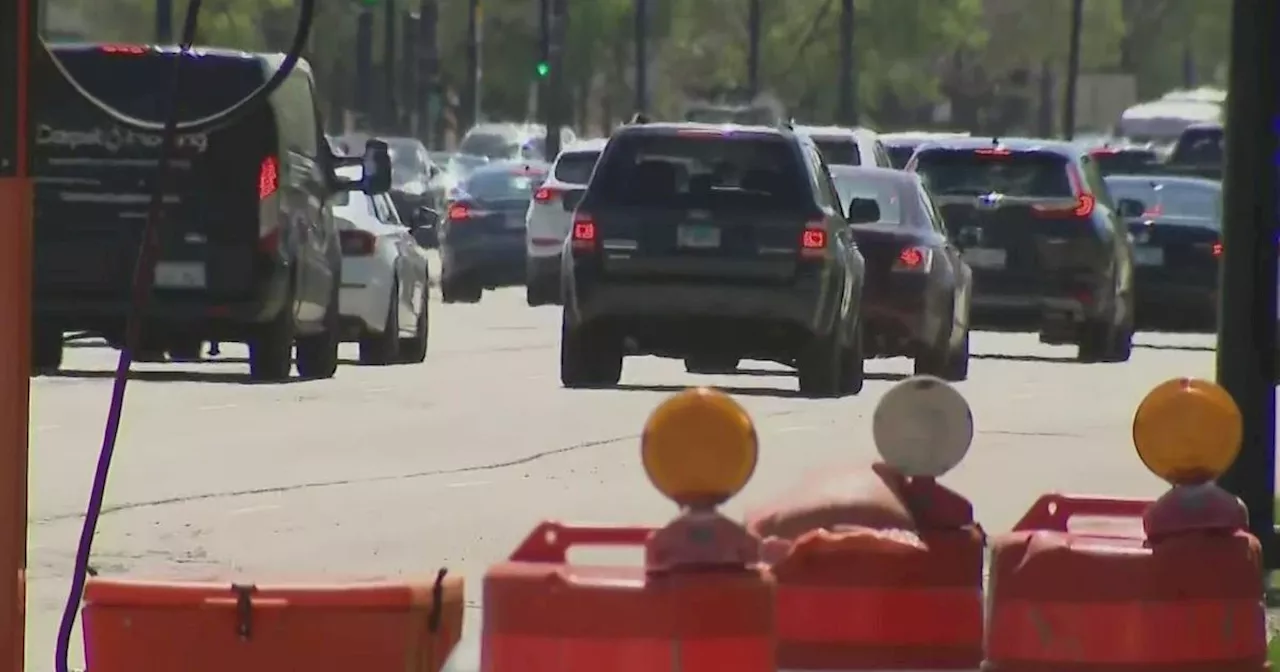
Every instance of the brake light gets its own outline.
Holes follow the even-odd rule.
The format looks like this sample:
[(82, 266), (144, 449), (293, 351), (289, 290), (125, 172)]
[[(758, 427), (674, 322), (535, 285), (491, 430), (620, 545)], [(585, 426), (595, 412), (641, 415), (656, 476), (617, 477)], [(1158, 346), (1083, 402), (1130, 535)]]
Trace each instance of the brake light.
[(1223, 252), (1223, 247), (1221, 242), (1215, 242), (1212, 247), (1212, 255), (1216, 258), (1222, 257)]
[(141, 55), (147, 53), (147, 48), (139, 45), (113, 44), (108, 45), (103, 45), (99, 48), (103, 53), (114, 54)]
[(278, 159), (274, 156), (269, 156), (264, 158), (260, 166), (259, 181), (259, 196), (260, 200), (264, 200), (274, 194), (275, 194), (279, 187), (279, 166)]
[(1098, 148), (1091, 151), (1090, 155), (1094, 157), (1117, 155), (1118, 150), (1111, 148)]
[(462, 221), (471, 218), (472, 214), (472, 210), (468, 204), (455, 203), (449, 206), (447, 213), (447, 219), (451, 221)]
[(1011, 150), (1004, 148), (983, 148), (975, 150), (975, 154), (980, 156), (995, 157), (1002, 157), (1011, 156), (1012, 154)]
[(1159, 217), (1163, 212), (1163, 208), (1161, 204), (1156, 204), (1149, 208), (1143, 213), (1143, 217)]
[(356, 230), (338, 232), (343, 256), (369, 256), (373, 254), (376, 246), (376, 237), (368, 232)]
[(572, 249), (576, 251), (594, 251), (597, 241), (597, 229), (593, 218), (589, 213), (575, 212), (573, 220), (570, 239)]
[(822, 258), (827, 254), (828, 234), (823, 221), (815, 221), (808, 224), (802, 233), (800, 242), (801, 246), (800, 253), (802, 257), (811, 258)]
[(1096, 198), (1090, 194), (1082, 194), (1077, 197), (1076, 205), (1072, 212), (1074, 216), (1082, 218), (1092, 216), (1096, 205)]
[(899, 254), (893, 265), (892, 270), (896, 272), (927, 272), (931, 269), (932, 251), (928, 248), (911, 246), (903, 249)]
[(560, 190), (547, 187), (541, 187), (534, 194), (534, 201), (538, 203), (547, 203), (560, 196), (562, 192)]
[(1096, 206), (1096, 197), (1086, 191), (1083, 180), (1076, 165), (1073, 163), (1068, 165), (1068, 178), (1074, 198), (1074, 203), (1066, 204), (1037, 204), (1032, 206), (1033, 212), (1046, 217), (1064, 217), (1068, 216), (1080, 218), (1092, 217)]

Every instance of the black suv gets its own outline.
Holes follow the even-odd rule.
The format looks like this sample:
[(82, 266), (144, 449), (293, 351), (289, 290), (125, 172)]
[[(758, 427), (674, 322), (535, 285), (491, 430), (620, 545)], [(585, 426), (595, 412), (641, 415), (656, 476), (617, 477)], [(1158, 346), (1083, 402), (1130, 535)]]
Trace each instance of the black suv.
[[(198, 357), (204, 341), (248, 342), (252, 378), (272, 381), (288, 379), (295, 357), (299, 374), (309, 378), (333, 377), (338, 363), (341, 247), (328, 199), (354, 187), (385, 192), (391, 176), (385, 143), (371, 143), (365, 166), (373, 166), (360, 185), (346, 184), (334, 174), (339, 162), (322, 130), (309, 69), (303, 62), (269, 98), (227, 126), (179, 136), (159, 226), (155, 288), (141, 333), (141, 356), (151, 359)], [(93, 332), (117, 347), (123, 346), (134, 270), (147, 217), (161, 137), (121, 127), (81, 97), (46, 56), (35, 63), (35, 197), (32, 361), (36, 371), (56, 370), (61, 364), (64, 332)], [(53, 46), (52, 56), (94, 95), (132, 117), (153, 120), (163, 118), (175, 48), (87, 44)], [(274, 73), (284, 57), (203, 49), (186, 62), (178, 113), (181, 119), (204, 118), (244, 98)]]
[(918, 149), (905, 169), (921, 174), (939, 206), (946, 225), (974, 274), (972, 318), (975, 327), (1039, 331), (1043, 343), (1078, 344), (1080, 361), (1124, 361), (1130, 358), (1134, 328), (1134, 261), (1126, 224), (1115, 209), (1106, 184), (1087, 150), (1071, 143), (1034, 139), (966, 139), (933, 140)]
[(637, 123), (617, 130), (604, 149), (585, 194), (574, 215), (562, 262), (563, 313), (560, 372), (565, 387), (591, 387), (617, 384), (626, 354), (682, 358), (692, 373), (733, 371), (741, 359), (770, 360), (797, 368), (801, 393), (822, 398), (861, 391), (864, 378), (859, 306), (865, 268), (828, 171), (812, 141), (787, 129), (758, 126), (714, 126), (691, 123)]

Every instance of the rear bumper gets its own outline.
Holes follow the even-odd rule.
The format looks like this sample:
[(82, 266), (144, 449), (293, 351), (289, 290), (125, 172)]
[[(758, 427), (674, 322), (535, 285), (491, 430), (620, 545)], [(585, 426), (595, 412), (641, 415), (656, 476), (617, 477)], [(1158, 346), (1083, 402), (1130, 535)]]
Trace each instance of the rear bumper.
[(444, 238), (440, 248), (442, 269), (441, 274), (442, 282), (460, 279), (494, 285), (521, 284), (525, 282), (527, 259), (524, 236), (488, 236), (479, 234), (464, 239)]
[(873, 291), (869, 289), (864, 296), (862, 308), (862, 317), (869, 356), (913, 356), (936, 341), (942, 314), (930, 305), (927, 285), (903, 283), (899, 286), (893, 286)]

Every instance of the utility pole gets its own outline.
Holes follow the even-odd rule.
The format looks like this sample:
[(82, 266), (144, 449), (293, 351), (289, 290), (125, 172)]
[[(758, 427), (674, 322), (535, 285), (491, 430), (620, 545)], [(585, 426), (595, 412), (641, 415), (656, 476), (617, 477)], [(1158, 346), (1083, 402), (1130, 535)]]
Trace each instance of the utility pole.
[(858, 122), (858, 80), (855, 64), (854, 37), (855, 29), (855, 0), (842, 0), (840, 23), (840, 69), (838, 122), (846, 126), (856, 126)]
[(546, 125), (545, 154), (548, 161), (554, 161), (561, 149), (561, 129), (565, 123), (566, 104), (567, 98), (565, 90), (566, 79), (564, 75), (564, 53), (566, 44), (568, 13), (568, 0), (551, 0), (551, 5), (548, 94), (546, 104), (549, 121)]
[(467, 81), (465, 103), (468, 127), (473, 126), (481, 120), (482, 99), (482, 67), (483, 14), (480, 0), (468, 0), (468, 20), (466, 50)]
[(361, 10), (357, 18), (355, 41), (355, 61), (353, 91), (354, 104), (361, 117), (361, 130), (368, 131), (374, 122), (372, 118), (374, 96), (373, 81), (374, 17), (371, 9), (366, 8)]
[(1273, 508), (1276, 428), (1274, 388), (1277, 286), (1276, 222), (1278, 173), (1276, 155), (1280, 123), (1280, 95), (1276, 83), (1280, 77), (1280, 46), (1271, 33), (1280, 22), (1280, 4), (1255, 0), (1233, 0), (1231, 17), (1230, 70), (1225, 118), (1227, 158), (1223, 188), (1223, 222), (1217, 367), (1217, 381), (1233, 396), (1243, 415), (1243, 445), (1238, 459), (1218, 483), (1248, 505), (1251, 532), (1262, 541), (1266, 569), (1280, 567), (1275, 538)]
[(419, 90), (418, 81), (420, 76), (417, 53), (421, 46), (418, 37), (418, 28), (420, 20), (417, 14), (411, 11), (402, 16), (400, 35), (401, 33), (400, 83), (401, 89), (404, 93), (399, 106), (399, 117), (402, 121), (403, 131), (414, 137), (421, 139), (423, 135), (421, 128), (420, 104), (415, 100)]
[(753, 99), (760, 94), (760, 75), (759, 77), (762, 26), (762, 11), (761, 0), (748, 0), (749, 4), (748, 25), (748, 39), (747, 86), (749, 96)]
[(173, 44), (175, 41), (173, 35), (173, 17), (174, 11), (173, 0), (155, 0), (155, 38), (157, 43), (162, 45)]
[(535, 65), (536, 89), (536, 111), (537, 119), (545, 126), (549, 126), (552, 121), (549, 116), (549, 105), (547, 101), (550, 97), (549, 84), (551, 49), (552, 38), (551, 33), (552, 13), (551, 0), (538, 0), (538, 18), (539, 34), (537, 60)]
[(1076, 107), (1081, 51), (1084, 0), (1070, 0), (1071, 4), (1070, 32), (1066, 80), (1066, 90), (1063, 102), (1063, 134), (1066, 140), (1073, 140), (1076, 129)]
[(443, 145), (443, 125), (440, 117), (442, 108), (439, 63), (438, 26), (439, 7), (438, 0), (421, 0), (419, 31), (419, 59), (418, 100), (422, 122), (430, 147), (439, 148)]
[(396, 6), (396, 0), (384, 0), (383, 70), (384, 86), (380, 130), (387, 132), (397, 132), (396, 127), (398, 120), (398, 98), (396, 90), (397, 80), (396, 61), (398, 32), (396, 22), (397, 17)]
[(647, 0), (634, 0), (634, 39), (635, 75), (635, 113), (644, 113), (648, 111), (648, 58), (647, 51), (649, 17)]
[(29, 70), (38, 48), (39, 0), (17, 0), (0, 4), (0, 174), (0, 220), (7, 224), (0, 228), (0, 303), (6, 328), (0, 331), (0, 388), (0, 672), (23, 672), (25, 660), (25, 584), (27, 561), (29, 391), (31, 364), (32, 187), (29, 150), (32, 144), (31, 107), (28, 96), (31, 80)]

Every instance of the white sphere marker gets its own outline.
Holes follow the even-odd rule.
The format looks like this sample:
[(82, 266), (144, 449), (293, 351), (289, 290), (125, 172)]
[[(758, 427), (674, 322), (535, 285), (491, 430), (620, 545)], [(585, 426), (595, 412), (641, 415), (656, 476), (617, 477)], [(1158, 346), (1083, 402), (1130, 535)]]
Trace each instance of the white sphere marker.
[(936, 478), (948, 473), (963, 460), (972, 444), (975, 431), (971, 408), (959, 391), (943, 380), (930, 376), (915, 376), (897, 384), (883, 396), (873, 415), (873, 439), (884, 462), (910, 477)]

